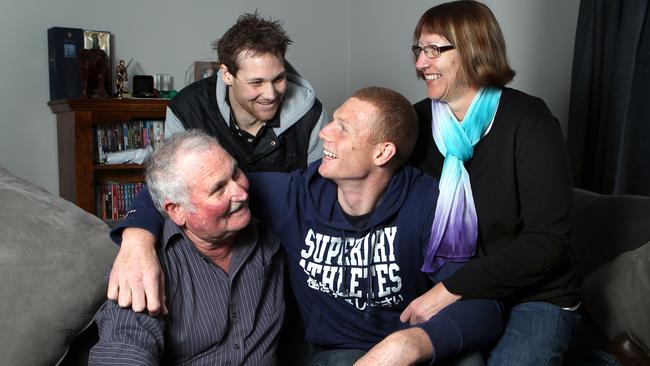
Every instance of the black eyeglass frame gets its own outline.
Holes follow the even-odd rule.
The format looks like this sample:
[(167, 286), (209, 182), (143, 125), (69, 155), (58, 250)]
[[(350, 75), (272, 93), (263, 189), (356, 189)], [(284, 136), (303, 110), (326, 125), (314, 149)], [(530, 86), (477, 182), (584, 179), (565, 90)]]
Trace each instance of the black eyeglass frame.
[[(455, 45), (448, 45), (442, 46), (432, 45), (428, 45), (421, 47), (416, 45), (412, 45), (411, 49), (415, 57), (419, 57), (420, 53), (423, 51), (425, 52), (425, 56), (430, 59), (434, 59), (438, 57), (443, 53), (450, 50), (455, 49)], [(433, 55), (429, 55), (432, 51)]]

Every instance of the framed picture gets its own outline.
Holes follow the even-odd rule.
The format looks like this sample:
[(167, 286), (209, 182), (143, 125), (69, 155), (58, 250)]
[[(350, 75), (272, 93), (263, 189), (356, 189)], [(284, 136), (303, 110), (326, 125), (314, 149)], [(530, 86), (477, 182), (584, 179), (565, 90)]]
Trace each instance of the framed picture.
[(198, 61), (194, 63), (194, 81), (197, 81), (207, 77), (209, 77), (217, 73), (219, 69), (220, 63), (218, 62), (212, 62)]
[(84, 49), (92, 49), (95, 45), (104, 51), (108, 57), (109, 63), (111, 59), (111, 55), (110, 51), (111, 47), (111, 33), (106, 31), (88, 30), (84, 30)]

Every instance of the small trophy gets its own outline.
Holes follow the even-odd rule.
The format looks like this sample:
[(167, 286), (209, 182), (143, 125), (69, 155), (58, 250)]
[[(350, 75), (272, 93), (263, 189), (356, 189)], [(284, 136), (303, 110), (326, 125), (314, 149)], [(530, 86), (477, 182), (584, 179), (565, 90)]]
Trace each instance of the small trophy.
[(116, 86), (117, 98), (123, 98), (124, 96), (128, 96), (129, 91), (125, 84), (128, 79), (128, 74), (127, 70), (132, 60), (132, 58), (125, 66), (125, 60), (121, 59), (118, 64), (116, 68), (116, 75), (115, 82)]

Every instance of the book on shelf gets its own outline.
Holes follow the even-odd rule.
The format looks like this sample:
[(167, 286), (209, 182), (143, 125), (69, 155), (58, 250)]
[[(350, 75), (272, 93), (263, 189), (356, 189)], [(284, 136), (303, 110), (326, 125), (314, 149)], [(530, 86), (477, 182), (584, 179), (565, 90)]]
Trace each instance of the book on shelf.
[(94, 126), (94, 133), (97, 147), (95, 157), (95, 162), (101, 164), (110, 163), (109, 154), (139, 149), (154, 148), (164, 139), (164, 122), (159, 120), (132, 120), (105, 124), (98, 124)]
[(47, 33), (48, 37), (48, 53), (49, 75), (50, 100), (81, 97), (82, 93), (82, 84), (80, 74), (80, 65), (77, 59), (79, 52), (84, 49), (84, 35), (82, 29), (76, 28), (53, 27), (48, 29)]
[(107, 182), (107, 183), (96, 186), (95, 193), (95, 206), (96, 210), (95, 214), (103, 220), (117, 220), (124, 217), (127, 210), (130, 206), (134, 196), (145, 186), (144, 182), (127, 183)]

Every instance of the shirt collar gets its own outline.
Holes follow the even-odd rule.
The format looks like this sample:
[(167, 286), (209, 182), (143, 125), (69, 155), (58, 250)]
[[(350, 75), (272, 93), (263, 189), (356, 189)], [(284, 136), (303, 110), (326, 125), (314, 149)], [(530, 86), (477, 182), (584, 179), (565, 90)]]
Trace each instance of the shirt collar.
[[(242, 263), (246, 261), (257, 245), (258, 241), (258, 229), (259, 221), (252, 217), (250, 223), (243, 229), (239, 233), (236, 239), (236, 243), (234, 247), (231, 260), (231, 268), (238, 270)], [(192, 243), (179, 226), (174, 223), (170, 218), (166, 218), (163, 229), (162, 237), (162, 249), (167, 250), (172, 244), (182, 240), (186, 241), (189, 245), (193, 245)]]

